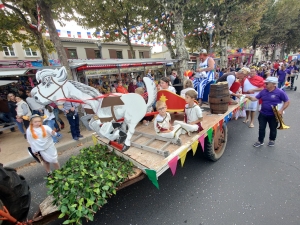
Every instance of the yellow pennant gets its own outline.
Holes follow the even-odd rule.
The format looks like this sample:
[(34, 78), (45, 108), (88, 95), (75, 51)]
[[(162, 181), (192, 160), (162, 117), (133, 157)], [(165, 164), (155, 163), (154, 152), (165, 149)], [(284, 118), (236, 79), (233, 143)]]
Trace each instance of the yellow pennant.
[(95, 146), (96, 145), (98, 144), (98, 141), (96, 137), (94, 136), (96, 135), (92, 135), (92, 139)]
[(192, 143), (191, 147), (193, 152), (193, 156), (194, 156), (197, 150), (198, 144), (199, 143), (197, 139), (194, 143)]
[(184, 150), (179, 154), (181, 162), (181, 166), (183, 167), (186, 157), (187, 151), (187, 149)]

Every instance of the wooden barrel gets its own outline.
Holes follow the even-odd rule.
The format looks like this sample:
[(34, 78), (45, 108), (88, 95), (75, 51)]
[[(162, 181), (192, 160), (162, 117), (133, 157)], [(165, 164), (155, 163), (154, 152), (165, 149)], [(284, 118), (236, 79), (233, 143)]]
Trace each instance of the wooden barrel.
[(219, 82), (221, 83), (213, 84), (210, 87), (209, 100), (210, 106), (210, 110), (212, 114), (222, 114), (228, 111), (228, 104), (230, 101), (230, 96), (227, 82)]

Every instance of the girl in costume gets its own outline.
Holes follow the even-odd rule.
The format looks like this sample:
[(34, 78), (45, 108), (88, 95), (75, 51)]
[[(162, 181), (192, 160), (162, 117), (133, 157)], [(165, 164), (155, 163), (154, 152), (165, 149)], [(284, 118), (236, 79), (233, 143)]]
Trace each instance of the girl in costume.
[(46, 125), (42, 125), (42, 118), (38, 115), (36, 114), (30, 117), (30, 125), (26, 132), (27, 136), (27, 140), (30, 146), (31, 146), (32, 152), (38, 154), (38, 153), (42, 156), (43, 160), (43, 164), (47, 173), (48, 173), (48, 177), (51, 173), (50, 166), (52, 163), (55, 169), (59, 169), (61, 167), (60, 166), (57, 159), (57, 149), (55, 148), (52, 136), (60, 137), (60, 134), (53, 131), (50, 127)]
[(185, 100), (187, 104), (186, 103), (185, 110), (184, 121), (179, 121), (175, 120), (173, 125), (179, 125), (183, 128), (188, 132), (188, 135), (190, 135), (190, 132), (199, 132), (203, 130), (201, 123), (202, 119), (203, 121), (202, 111), (198, 104), (195, 103), (195, 99), (197, 98), (197, 93), (193, 90), (188, 90), (185, 94)]
[(165, 77), (164, 77), (162, 78), (161, 79), (159, 83), (160, 89), (161, 90), (168, 90), (176, 94), (176, 90), (172, 85), (171, 87), (169, 78)]
[(180, 134), (182, 134), (182, 129), (180, 124), (178, 124), (174, 126), (172, 126), (171, 122), (171, 118), (170, 114), (166, 111), (167, 109), (165, 102), (161, 101), (157, 101), (156, 104), (156, 108), (159, 113), (156, 117), (154, 121), (154, 128), (156, 132), (156, 134), (162, 137), (173, 139), (175, 139), (177, 141), (178, 145), (181, 145), (181, 141), (179, 137)]

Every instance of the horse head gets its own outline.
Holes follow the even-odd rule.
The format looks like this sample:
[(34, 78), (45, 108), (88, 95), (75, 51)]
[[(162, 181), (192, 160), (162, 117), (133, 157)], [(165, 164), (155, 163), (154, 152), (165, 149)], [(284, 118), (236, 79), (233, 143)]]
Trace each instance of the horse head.
[(63, 68), (52, 70), (54, 69), (44, 69), (36, 73), (36, 80), (41, 83), (39, 83), (36, 87), (32, 89), (31, 94), (35, 99), (38, 102), (45, 105), (62, 98), (67, 98), (68, 92), (66, 87), (67, 79), (67, 72), (64, 66)]

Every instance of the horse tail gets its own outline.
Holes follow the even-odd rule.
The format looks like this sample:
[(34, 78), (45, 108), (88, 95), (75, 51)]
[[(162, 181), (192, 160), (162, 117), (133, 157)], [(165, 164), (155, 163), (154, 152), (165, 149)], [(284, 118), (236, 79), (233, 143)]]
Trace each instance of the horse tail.
[(143, 80), (146, 86), (146, 89), (148, 93), (148, 97), (147, 108), (150, 108), (152, 106), (156, 99), (157, 94), (157, 90), (156, 87), (155, 82), (150, 79), (151, 78), (145, 77), (144, 76)]

